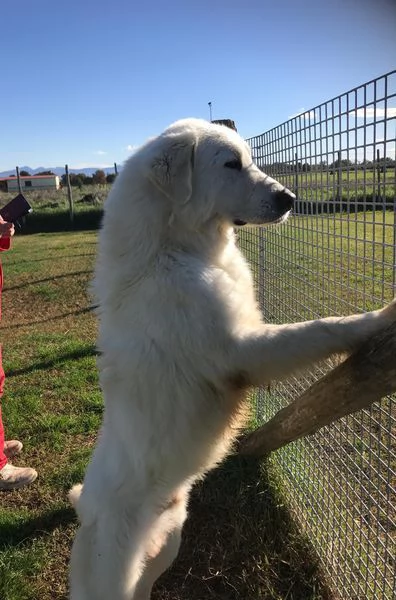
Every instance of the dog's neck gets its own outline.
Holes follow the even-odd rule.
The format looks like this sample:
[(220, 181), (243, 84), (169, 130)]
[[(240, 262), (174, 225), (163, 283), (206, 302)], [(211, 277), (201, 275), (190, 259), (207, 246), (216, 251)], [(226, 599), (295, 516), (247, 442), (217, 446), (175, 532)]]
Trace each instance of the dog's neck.
[(235, 237), (233, 228), (230, 224), (223, 221), (217, 217), (213, 218), (195, 229), (189, 229), (184, 226), (180, 227), (176, 220), (170, 222), (164, 236), (164, 243), (160, 251), (180, 253), (185, 253), (189, 255), (193, 255), (197, 258), (220, 266), (225, 251), (231, 245), (235, 246)]
[(104, 277), (108, 278), (109, 264), (114, 277), (133, 285), (148, 276), (150, 272), (156, 269), (159, 261), (168, 257), (181, 258), (185, 255), (194, 256), (198, 261), (221, 268), (226, 268), (225, 265), (237, 251), (233, 227), (216, 216), (199, 225), (192, 225), (191, 221), (172, 214), (169, 204), (165, 203), (161, 194), (150, 189), (150, 202), (146, 202), (148, 194), (143, 193), (135, 198), (135, 202), (129, 205), (129, 214), (114, 210), (104, 223), (104, 231), (101, 235), (100, 257), (98, 272), (102, 270), (100, 264), (106, 265)]

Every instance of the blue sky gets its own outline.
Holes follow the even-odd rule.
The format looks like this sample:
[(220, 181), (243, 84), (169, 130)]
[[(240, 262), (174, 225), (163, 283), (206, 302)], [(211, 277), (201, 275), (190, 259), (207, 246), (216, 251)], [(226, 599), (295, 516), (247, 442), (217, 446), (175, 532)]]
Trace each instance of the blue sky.
[(0, 6), (2, 71), (0, 101), (0, 172), (19, 166), (60, 166), (66, 163), (73, 167), (102, 166), (123, 162), (134, 148), (178, 118), (190, 116), (209, 118), (208, 101), (212, 102), (214, 118), (234, 118), (243, 137), (258, 134), (319, 103), (396, 67), (396, 2), (392, 0), (213, 0), (137, 2), (133, 0), (69, 0), (65, 3), (43, 0), (3, 0)]

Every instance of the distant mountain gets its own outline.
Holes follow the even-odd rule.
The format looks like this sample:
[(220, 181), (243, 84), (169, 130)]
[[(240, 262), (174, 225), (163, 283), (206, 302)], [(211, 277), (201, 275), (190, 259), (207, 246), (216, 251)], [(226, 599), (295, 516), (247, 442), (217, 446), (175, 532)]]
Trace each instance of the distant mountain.
[[(55, 174), (61, 176), (65, 173), (64, 167), (44, 167), (32, 168), (28, 166), (20, 166), (19, 169), (21, 171), (25, 171), (32, 175), (35, 175), (41, 172), (46, 171), (51, 171)], [(69, 168), (69, 173), (83, 173), (88, 176), (92, 176), (98, 169), (105, 171), (105, 174), (114, 173), (114, 167), (100, 168), (102, 167), (90, 167), (88, 168), (83, 168), (79, 169)], [(15, 169), (0, 172), (0, 177), (5, 177), (16, 174)]]

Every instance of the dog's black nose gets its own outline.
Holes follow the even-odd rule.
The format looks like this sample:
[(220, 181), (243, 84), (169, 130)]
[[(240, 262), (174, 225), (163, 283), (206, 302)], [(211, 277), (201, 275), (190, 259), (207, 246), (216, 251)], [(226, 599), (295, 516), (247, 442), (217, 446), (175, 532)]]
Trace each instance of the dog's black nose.
[(293, 193), (286, 189), (285, 190), (279, 191), (275, 193), (277, 205), (282, 211), (286, 212), (292, 209), (294, 204), (295, 196)]

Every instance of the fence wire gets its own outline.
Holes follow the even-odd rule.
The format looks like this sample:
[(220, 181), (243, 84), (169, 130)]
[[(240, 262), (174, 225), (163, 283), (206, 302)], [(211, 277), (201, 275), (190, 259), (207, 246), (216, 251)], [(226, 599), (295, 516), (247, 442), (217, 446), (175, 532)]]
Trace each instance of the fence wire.
[[(296, 213), (286, 224), (274, 227), (240, 230), (240, 244), (251, 264), (256, 280), (260, 303), (266, 321), (280, 323), (362, 311), (380, 307), (395, 296), (396, 187), (395, 148), (396, 136), (396, 70), (301, 114), (261, 135), (248, 140), (256, 163), (266, 172), (297, 193)], [(359, 600), (390, 600), (396, 597), (396, 404), (395, 397), (388, 397), (371, 408), (349, 416), (305, 439), (293, 443), (273, 454), (272, 459), (278, 467), (286, 498), (295, 516), (314, 545), (335, 598)], [(324, 374), (333, 364), (326, 362), (298, 376), (273, 386), (270, 392), (261, 389), (257, 393), (257, 414), (261, 421), (267, 420)]]

